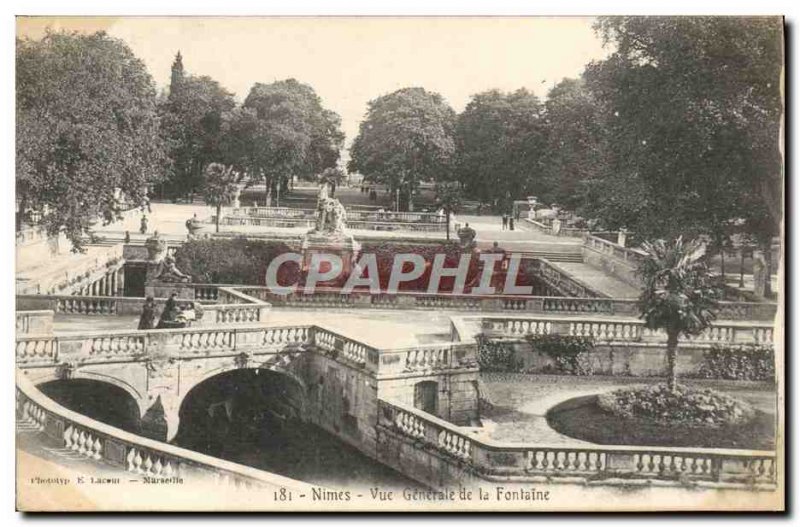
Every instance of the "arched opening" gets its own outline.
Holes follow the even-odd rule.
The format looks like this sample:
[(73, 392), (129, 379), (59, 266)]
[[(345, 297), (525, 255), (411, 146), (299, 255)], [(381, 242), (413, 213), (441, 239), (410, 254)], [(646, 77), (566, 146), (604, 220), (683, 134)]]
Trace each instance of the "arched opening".
[(353, 484), (366, 486), (373, 485), (400, 488), (417, 484), (341, 441), (338, 437), (307, 421), (306, 409), (306, 391), (300, 382), (286, 374), (269, 370), (238, 369), (210, 377), (188, 392), (181, 406), (179, 431), (173, 442), (179, 446), (296, 479), (331, 487)]
[(46, 382), (37, 386), (42, 393), (61, 405), (71, 410), (96, 420), (132, 433), (140, 433), (140, 418), (139, 407), (136, 401), (126, 390), (106, 382), (88, 379), (65, 379)]
[(285, 440), (284, 429), (302, 422), (305, 399), (305, 390), (299, 382), (287, 375), (269, 370), (239, 369), (216, 375), (202, 382), (189, 391), (183, 401), (179, 412), (180, 426), (174, 440), (176, 444), (222, 458), (229, 458), (243, 444), (260, 444), (280, 448)]

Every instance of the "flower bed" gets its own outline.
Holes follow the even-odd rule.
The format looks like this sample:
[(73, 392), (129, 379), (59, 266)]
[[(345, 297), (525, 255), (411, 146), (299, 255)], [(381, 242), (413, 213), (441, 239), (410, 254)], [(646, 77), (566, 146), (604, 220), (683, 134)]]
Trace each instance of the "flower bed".
[(710, 389), (698, 390), (680, 386), (672, 392), (664, 383), (652, 386), (625, 388), (598, 396), (598, 405), (601, 409), (623, 418), (649, 419), (663, 423), (676, 423), (692, 425), (715, 426), (745, 424), (755, 417), (755, 410), (748, 404)]

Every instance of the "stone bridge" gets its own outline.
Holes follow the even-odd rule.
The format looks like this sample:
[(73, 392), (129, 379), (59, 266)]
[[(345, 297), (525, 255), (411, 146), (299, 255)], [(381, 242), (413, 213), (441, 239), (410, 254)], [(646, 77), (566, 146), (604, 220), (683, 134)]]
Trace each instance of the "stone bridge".
[(304, 410), (303, 418), (339, 435), (361, 447), (365, 440), (374, 440), (377, 398), (383, 396), (414, 404), (415, 390), (418, 398), (420, 387), (434, 386), (435, 405), (427, 411), (456, 424), (468, 423), (477, 417), (477, 364), (474, 343), (448, 343), (393, 349), (377, 349), (320, 326), (265, 327), (261, 324), (244, 326), (141, 331), (112, 331), (67, 335), (19, 335), (16, 356), (18, 370), (34, 384), (61, 379), (89, 379), (108, 383), (123, 389), (137, 402), (141, 417), (154, 409), (163, 415), (167, 425), (166, 440), (171, 440), (177, 432), (181, 405), (188, 393), (199, 384), (220, 374), (239, 369), (268, 370), (283, 374), (298, 386), (305, 399), (295, 403)]

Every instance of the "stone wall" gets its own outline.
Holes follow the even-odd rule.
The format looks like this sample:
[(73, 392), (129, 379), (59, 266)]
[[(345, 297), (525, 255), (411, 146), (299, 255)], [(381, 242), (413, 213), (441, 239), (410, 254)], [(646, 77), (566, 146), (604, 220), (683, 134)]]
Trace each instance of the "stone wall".
[(454, 373), (444, 372), (437, 374), (411, 375), (390, 379), (381, 380), (378, 384), (378, 397), (387, 400), (397, 401), (410, 406), (415, 406), (415, 388), (419, 382), (436, 382), (438, 398), (435, 416), (439, 418), (457, 425), (468, 425), (478, 419), (477, 370), (461, 373)]
[[(652, 376), (662, 376), (666, 374), (666, 347), (659, 343), (632, 343), (596, 344), (588, 357), (595, 375), (626, 375), (647, 377)], [(522, 361), (524, 370), (531, 373), (543, 373), (552, 372), (555, 364), (554, 360), (546, 354), (532, 349), (531, 345), (526, 342), (511, 343), (515, 350), (517, 358)], [(680, 345), (677, 360), (677, 375), (688, 375), (697, 373), (703, 362), (704, 353), (711, 347), (706, 344), (697, 344), (693, 345)]]
[(333, 434), (370, 455), (374, 455), (375, 443), (375, 425), (377, 417), (376, 380), (366, 370), (357, 370), (328, 357), (317, 354), (310, 354), (306, 362), (303, 377), (307, 383), (307, 420)]

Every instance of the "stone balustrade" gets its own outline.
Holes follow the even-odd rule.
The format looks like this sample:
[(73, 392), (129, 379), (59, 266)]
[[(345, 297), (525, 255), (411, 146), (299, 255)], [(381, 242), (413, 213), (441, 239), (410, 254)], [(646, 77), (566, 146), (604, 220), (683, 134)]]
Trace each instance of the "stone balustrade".
[(164, 356), (186, 358), (235, 355), (241, 353), (274, 353), (276, 348), (306, 349), (325, 355), (352, 367), (362, 368), (376, 375), (415, 374), (457, 369), (472, 370), (477, 368), (476, 348), (473, 342), (430, 344), (399, 348), (379, 349), (320, 326), (303, 326), (265, 327), (258, 325), (225, 328), (221, 327), (203, 327), (161, 330), (104, 331), (52, 336), (18, 336), (16, 346), (17, 365), (22, 368), (53, 366), (61, 364), (99, 364), (111, 361), (135, 361)]
[[(615, 342), (659, 342), (666, 341), (666, 334), (662, 331), (656, 331), (645, 328), (644, 321), (637, 319), (604, 318), (582, 319), (561, 317), (484, 317), (481, 323), (483, 333), (490, 337), (519, 339), (529, 335), (553, 334), (569, 336), (590, 337), (600, 341)], [(681, 341), (699, 344), (772, 344), (774, 331), (771, 323), (754, 321), (732, 321), (726, 322), (718, 321), (700, 334), (689, 338), (681, 336)]]
[(16, 334), (19, 335), (31, 334), (36, 335), (47, 335), (52, 334), (54, 312), (51, 310), (37, 310), (33, 311), (17, 311), (15, 315), (16, 323)]
[(410, 223), (433, 224), (446, 224), (446, 216), (435, 213), (418, 212), (372, 211), (348, 209), (347, 214), (348, 225), (350, 221), (363, 222), (394, 223)]
[(190, 484), (206, 484), (228, 486), (234, 489), (248, 488), (259, 489), (287, 488), (310, 492), (311, 485), (271, 473), (206, 455), (190, 450), (138, 436), (94, 420), (65, 408), (47, 397), (22, 375), (18, 375), (16, 391), (16, 418), (38, 433), (45, 435), (65, 448), (106, 470), (117, 470), (122, 474), (154, 478), (179, 478)]
[(477, 370), (477, 348), (474, 342), (461, 342), (417, 345), (408, 347), (380, 350), (379, 355), (380, 364), (377, 371), (381, 375), (413, 374), (442, 372), (446, 370)]
[[(379, 428), (405, 436), (416, 442), (422, 442), (456, 464), (484, 477), (500, 477), (509, 482), (529, 481), (532, 477), (567, 478), (582, 477), (597, 480), (605, 478), (623, 478), (677, 483), (687, 480), (712, 483), (724, 482), (771, 487), (777, 483), (777, 461), (775, 452), (746, 450), (593, 445), (581, 446), (514, 443), (508, 444), (476, 436), (468, 431), (413, 407), (394, 401), (378, 399)], [(417, 452), (427, 452), (424, 447)]]
[(18, 364), (44, 363), (51, 364), (55, 362), (57, 357), (57, 340), (51, 336), (42, 336), (18, 335), (16, 340), (15, 353), (16, 360)]
[(315, 215), (315, 210), (311, 209), (304, 209), (285, 207), (241, 207), (239, 208), (233, 208), (226, 212), (225, 216), (245, 216), (257, 218), (309, 218), (313, 220)]
[(577, 238), (582, 238), (589, 233), (588, 229), (568, 227), (562, 227), (555, 233), (552, 224), (553, 223), (546, 223), (530, 218), (522, 218), (526, 223), (542, 233), (554, 236)]
[(364, 367), (368, 366), (369, 371), (376, 372), (378, 368), (378, 357), (381, 352), (378, 349), (341, 335), (323, 327), (315, 326), (313, 330), (312, 342), (317, 349), (326, 355), (338, 360), (343, 360), (358, 367)]
[(420, 223), (406, 222), (353, 220), (348, 218), (346, 222), (347, 228), (354, 230), (391, 231), (419, 232), (434, 233), (440, 232), (444, 234), (447, 230), (447, 223)]
[[(269, 227), (292, 228), (305, 228), (309, 229), (314, 228), (316, 219), (312, 218), (299, 218), (283, 217), (279, 218), (265, 217), (237, 216), (225, 216), (220, 221), (220, 225), (233, 226), (252, 226)], [(216, 223), (216, 216), (212, 216), (210, 223)]]
[(554, 264), (543, 258), (538, 258), (534, 267), (536, 275), (550, 287), (566, 297), (591, 298), (607, 298), (607, 295), (595, 290), (588, 284), (574, 277)]
[[(237, 286), (237, 290), (255, 299), (279, 306), (318, 308), (425, 309), (485, 312), (519, 312), (532, 313), (591, 314), (634, 316), (638, 314), (636, 299), (567, 297), (522, 295), (481, 295), (401, 291), (391, 294), (384, 292), (375, 295), (363, 290), (355, 290), (345, 295), (340, 289), (317, 287), (312, 294), (307, 294), (300, 288), (287, 295), (272, 294), (267, 287), (259, 286)], [(720, 302), (718, 320), (773, 320), (778, 306), (773, 303)]]
[(620, 261), (632, 267), (637, 267), (642, 260), (643, 254), (641, 251), (631, 248), (624, 247), (618, 244), (590, 234), (587, 234), (584, 238), (584, 246), (591, 249), (606, 255), (611, 256)]

